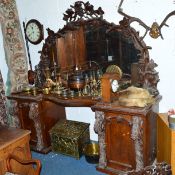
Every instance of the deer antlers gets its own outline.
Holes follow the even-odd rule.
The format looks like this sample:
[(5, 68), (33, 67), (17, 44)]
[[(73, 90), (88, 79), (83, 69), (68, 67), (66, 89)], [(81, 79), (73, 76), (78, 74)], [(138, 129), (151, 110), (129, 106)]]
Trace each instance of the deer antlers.
[(146, 29), (146, 31), (143, 37), (141, 38), (144, 38), (149, 30), (150, 30), (150, 27), (148, 26), (142, 21), (138, 18), (132, 17), (123, 12), (123, 9), (121, 7), (124, 1), (125, 0), (121, 0), (121, 1), (118, 8), (118, 13), (125, 17), (127, 19), (128, 19), (129, 26), (132, 22), (136, 22), (135, 21), (137, 22)]
[(134, 17), (132, 17), (123, 12), (123, 9), (121, 7), (124, 1), (125, 0), (121, 0), (118, 8), (118, 13), (125, 17), (127, 19), (128, 19), (129, 26), (132, 22), (136, 22), (135, 21), (137, 22), (146, 29), (145, 33), (142, 38), (143, 39), (146, 35), (148, 32), (149, 30), (149, 35), (153, 38), (155, 39), (159, 37), (160, 36), (163, 40), (162, 32), (161, 34), (161, 29), (164, 25), (165, 26), (169, 27), (168, 26), (166, 23), (166, 22), (171, 16), (175, 15), (175, 11), (170, 12), (164, 19), (160, 25), (156, 22), (153, 22), (152, 26), (150, 27), (146, 25), (143, 21), (138, 18)]
[(170, 17), (174, 15), (175, 15), (175, 11), (173, 11), (169, 13), (164, 19), (160, 25), (159, 28), (160, 35), (163, 40), (163, 37), (161, 33), (161, 28), (164, 26), (169, 27), (166, 23), (166, 22), (169, 18)]

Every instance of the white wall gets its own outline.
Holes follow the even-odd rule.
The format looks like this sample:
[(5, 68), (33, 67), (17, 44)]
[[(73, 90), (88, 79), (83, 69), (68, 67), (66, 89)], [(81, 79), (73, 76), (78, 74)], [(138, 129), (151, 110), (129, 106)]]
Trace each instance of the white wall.
[[(158, 86), (159, 91), (163, 98), (160, 104), (160, 112), (166, 112), (170, 108), (175, 107), (175, 96), (174, 98), (175, 81), (173, 78), (175, 71), (174, 64), (175, 66), (175, 17), (171, 17), (167, 23), (169, 27), (162, 27), (162, 33), (164, 37), (164, 40), (158, 39), (152, 39), (148, 34), (145, 38), (145, 43), (153, 48), (150, 51), (150, 56), (158, 65), (157, 69), (159, 73), (160, 79)], [(21, 22), (30, 20), (32, 18), (38, 19), (44, 25), (45, 31), (45, 38), (46, 36), (46, 29), (48, 27), (56, 32), (60, 28), (66, 23), (62, 20), (63, 14), (68, 7), (76, 1), (70, 0), (29, 0), (16, 0), (17, 5)], [(169, 1), (165, 0), (126, 0), (122, 6), (124, 11), (131, 16), (137, 17), (144, 21), (147, 25), (151, 26), (154, 21), (158, 21), (159, 25), (167, 14), (175, 9), (175, 4), (173, 4), (173, 0)], [(119, 4), (119, 0), (89, 0), (89, 2), (93, 4), (97, 9), (100, 5), (105, 12), (104, 18), (111, 22), (117, 23), (123, 18), (117, 12), (117, 8)], [(93, 131), (94, 117), (94, 113), (88, 108), (66, 108), (66, 112), (69, 119), (82, 121), (91, 123), (91, 139), (97, 140), (97, 135)], [(39, 60), (38, 50), (41, 50), (43, 42), (42, 44), (36, 45), (30, 45), (30, 49), (32, 62), (33, 66), (37, 64)], [(2, 45), (0, 45), (0, 68), (4, 70), (4, 66), (5, 62), (3, 61), (4, 55)], [(134, 23), (133, 25), (135, 29), (139, 30), (142, 35), (143, 33), (143, 28), (137, 24)], [(2, 71), (4, 78), (6, 77), (6, 71)], [(0, 41), (2, 40), (2, 36), (0, 34)]]

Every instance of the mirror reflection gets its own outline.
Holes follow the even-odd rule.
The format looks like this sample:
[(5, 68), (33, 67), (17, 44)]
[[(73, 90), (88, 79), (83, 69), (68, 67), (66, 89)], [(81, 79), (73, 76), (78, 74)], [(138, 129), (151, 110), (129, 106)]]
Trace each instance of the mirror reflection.
[(119, 66), (122, 70), (124, 74), (131, 74), (131, 65), (132, 63), (136, 63), (139, 61), (140, 57), (140, 51), (135, 47), (132, 39), (130, 38), (126, 38), (121, 32), (117, 31), (108, 31), (108, 28), (104, 27), (100, 27), (95, 29), (91, 29), (90, 27), (85, 30), (86, 41), (86, 44), (87, 60), (91, 61), (95, 61), (100, 64), (104, 71), (109, 65), (114, 64)]

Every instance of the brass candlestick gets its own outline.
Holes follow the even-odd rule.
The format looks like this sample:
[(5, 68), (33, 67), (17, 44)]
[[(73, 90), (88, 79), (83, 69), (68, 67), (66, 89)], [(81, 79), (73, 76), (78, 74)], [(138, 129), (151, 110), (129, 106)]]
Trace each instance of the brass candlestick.
[(85, 80), (85, 86), (83, 90), (83, 94), (86, 95), (90, 95), (90, 91), (89, 78), (87, 74), (86, 73)]

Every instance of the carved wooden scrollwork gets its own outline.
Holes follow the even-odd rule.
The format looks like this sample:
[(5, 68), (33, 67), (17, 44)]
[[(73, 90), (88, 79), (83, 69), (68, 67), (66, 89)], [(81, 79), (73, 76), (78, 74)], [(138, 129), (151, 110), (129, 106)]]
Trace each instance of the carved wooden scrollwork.
[(98, 134), (98, 138), (100, 151), (99, 166), (99, 167), (104, 168), (105, 168), (107, 164), (106, 155), (106, 150), (105, 135), (105, 127), (104, 112), (100, 111), (96, 111), (95, 114), (95, 118), (94, 131)]
[[(159, 77), (158, 73), (155, 69), (157, 65), (149, 57), (149, 50), (151, 47), (147, 46), (143, 40), (143, 39), (135, 29), (130, 26), (131, 21), (128, 18), (124, 17), (122, 21), (119, 22), (119, 26), (113, 23), (110, 23), (102, 18), (104, 12), (100, 7), (95, 11), (94, 8), (89, 2), (76, 1), (74, 5), (71, 5), (71, 8), (67, 9), (64, 15), (63, 19), (67, 22), (65, 26), (56, 32), (52, 31), (51, 29), (47, 29), (48, 35), (43, 46), (41, 53), (40, 63), (36, 67), (37, 76), (36, 80), (36, 84), (39, 88), (43, 86), (46, 79), (43, 72), (44, 69), (49, 68), (53, 73), (53, 67), (56, 63), (56, 67), (61, 70), (62, 66), (65, 67), (59, 63), (61, 63), (61, 58), (58, 52), (61, 51), (57, 48), (62, 47), (57, 43), (57, 40), (62, 41), (60, 40), (68, 41), (63, 39), (67, 36), (72, 32), (78, 31), (82, 27), (84, 32), (85, 40), (85, 46), (86, 52), (85, 57), (82, 62), (82, 67), (85, 62), (91, 61), (95, 61), (105, 70), (107, 65), (112, 64), (108, 60), (108, 51), (114, 49), (111, 53), (116, 53), (113, 56), (115, 64), (119, 65), (124, 73), (131, 76), (131, 72), (130, 68), (132, 65), (132, 63), (137, 63), (137, 80), (136, 85), (144, 88), (148, 89), (150, 93), (154, 95), (158, 95), (157, 84), (159, 81)], [(132, 50), (134, 54), (132, 54), (132, 58), (128, 58), (128, 55), (124, 55), (122, 51), (122, 44), (129, 43), (129, 49), (132, 44)], [(75, 66), (71, 61), (67, 61), (65, 71), (71, 74), (70, 67), (68, 66)], [(101, 56), (98, 51), (102, 46), (105, 48), (99, 51), (104, 53)], [(91, 43), (96, 43), (100, 48), (98, 49)], [(97, 37), (94, 33), (97, 33), (98, 37), (98, 42), (93, 38)], [(92, 53), (93, 48), (97, 52)], [(110, 49), (108, 43), (110, 39)], [(120, 49), (120, 53), (116, 52)], [(54, 58), (55, 63), (52, 62)], [(132, 60), (134, 55), (134, 61)], [(80, 64), (79, 60), (77, 64)], [(127, 60), (124, 59), (126, 56)], [(93, 39), (91, 42), (91, 37)]]
[(36, 131), (37, 139), (37, 145), (36, 147), (38, 151), (41, 151), (44, 147), (44, 143), (42, 134), (41, 125), (40, 119), (39, 116), (39, 111), (38, 107), (39, 108), (37, 103), (30, 103), (29, 118), (33, 120), (34, 122), (35, 127)]
[(131, 171), (126, 173), (126, 175), (172, 175), (171, 166), (168, 164), (164, 162), (160, 163), (157, 163), (157, 164), (145, 167), (139, 171)]
[(143, 87), (148, 90), (149, 90), (151, 94), (153, 94), (157, 95), (158, 93), (157, 87), (157, 83), (158, 83), (160, 79), (159, 78), (158, 72), (154, 69), (158, 66), (157, 65), (152, 59), (144, 66), (144, 70), (142, 69), (141, 68), (139, 72), (140, 74), (141, 79), (143, 82)]
[(154, 95), (158, 95), (159, 93), (157, 89), (157, 85), (159, 81), (159, 77), (158, 73), (155, 68), (157, 67), (157, 65), (153, 60), (149, 58), (149, 54), (148, 50), (152, 48), (148, 46), (147, 46), (140, 36), (138, 32), (136, 32), (136, 30), (131, 27), (130, 28), (130, 23), (128, 19), (126, 18), (122, 18), (124, 19), (120, 21), (120, 26), (112, 26), (110, 30), (108, 31), (118, 30), (116, 31), (121, 31), (122, 34), (127, 38), (132, 40), (136, 48), (141, 51), (138, 56), (140, 57), (138, 64), (139, 83), (152, 94)]
[(143, 156), (143, 129), (142, 125), (143, 127), (143, 122), (142, 118), (137, 116), (133, 116), (132, 121), (133, 124), (131, 133), (131, 137), (134, 141), (136, 161), (136, 171), (140, 170), (144, 167)]
[(64, 14), (63, 20), (67, 21), (65, 22), (70, 22), (80, 20), (83, 18), (87, 19), (95, 17), (96, 18), (100, 18), (98, 17), (102, 18), (104, 13), (104, 12), (100, 6), (97, 10), (94, 10), (94, 6), (93, 5), (89, 3), (89, 1), (85, 3), (82, 1), (78, 1), (76, 2), (74, 3), (76, 4), (69, 6), (72, 8), (67, 9), (65, 13)]

